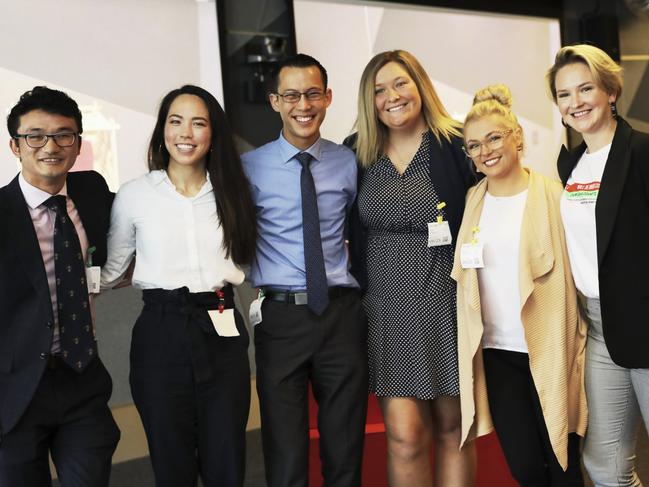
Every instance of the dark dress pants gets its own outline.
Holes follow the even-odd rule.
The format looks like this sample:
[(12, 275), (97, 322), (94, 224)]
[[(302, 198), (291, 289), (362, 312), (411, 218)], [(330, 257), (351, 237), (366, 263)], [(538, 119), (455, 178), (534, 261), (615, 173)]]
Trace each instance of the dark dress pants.
[(82, 373), (76, 372), (58, 360), (50, 360), (51, 368), (46, 368), (30, 404), (17, 425), (0, 439), (0, 487), (48, 487), (52, 484), (47, 453), (51, 454), (62, 487), (108, 487), (112, 456), (121, 435), (107, 404), (112, 391), (112, 380), (98, 357), (90, 363)]
[(584, 485), (580, 464), (580, 437), (572, 432), (568, 439), (568, 469), (564, 472), (557, 459), (552, 448), (540, 403), (530, 370), (528, 354), (503, 350), (486, 348), (482, 350), (490, 410), (497, 434), (512, 475), (522, 487), (575, 487)]
[(332, 299), (326, 311), (319, 317), (310, 312), (307, 306), (265, 300), (262, 308), (263, 320), (255, 329), (255, 338), (257, 373), (257, 388), (260, 400), (265, 467), (268, 487), (306, 487), (308, 482), (308, 451), (309, 445), (308, 402), (308, 383), (311, 382), (313, 393), (318, 405), (318, 427), (320, 435), (320, 451), (324, 483), (326, 487), (361, 486), (361, 469), (367, 401), (366, 322), (357, 290), (350, 289), (346, 294)]
[(236, 324), (240, 337), (222, 337), (201, 332), (202, 356), (209, 361), (200, 366), (209, 370), (209, 378), (204, 378), (206, 370), (195, 370), (196, 358), (190, 335), (197, 324), (177, 303), (148, 300), (145, 290), (145, 306), (134, 327), (131, 348), (131, 366), (130, 381), (133, 398), (143, 423), (148, 442), (157, 487), (195, 487), (199, 474), (204, 487), (237, 487), (243, 484), (245, 469), (245, 433), (250, 403), (250, 372), (247, 351), (249, 340), (245, 325), (240, 315), (235, 311)]

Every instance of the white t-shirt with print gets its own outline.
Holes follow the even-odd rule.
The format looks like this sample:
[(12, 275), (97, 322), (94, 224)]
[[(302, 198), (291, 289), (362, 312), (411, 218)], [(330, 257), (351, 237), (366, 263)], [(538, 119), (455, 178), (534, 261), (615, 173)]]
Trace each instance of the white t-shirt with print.
[(573, 170), (562, 195), (560, 206), (572, 271), (577, 289), (585, 296), (589, 298), (599, 298), (598, 264), (597, 250), (595, 208), (603, 173), (611, 146), (610, 144), (593, 153), (584, 153)]

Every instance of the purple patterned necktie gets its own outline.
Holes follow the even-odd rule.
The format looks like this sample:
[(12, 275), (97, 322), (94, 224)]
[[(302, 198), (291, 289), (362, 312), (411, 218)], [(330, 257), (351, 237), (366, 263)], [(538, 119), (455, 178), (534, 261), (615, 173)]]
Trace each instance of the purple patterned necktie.
[(315, 185), (309, 165), (313, 157), (308, 152), (301, 152), (295, 156), (302, 166), (300, 181), (301, 186), (303, 228), (303, 235), (308, 307), (317, 315), (322, 315), (329, 303), (328, 288), (322, 246), (320, 230), (320, 223)]
[(74, 371), (81, 372), (95, 356), (97, 351), (94, 336), (91, 317), (84, 264), (79, 239), (73, 223), (69, 217), (66, 206), (66, 197), (61, 195), (51, 197), (43, 203), (48, 208), (56, 212), (54, 235), (54, 247), (55, 269), (59, 332), (62, 358)]

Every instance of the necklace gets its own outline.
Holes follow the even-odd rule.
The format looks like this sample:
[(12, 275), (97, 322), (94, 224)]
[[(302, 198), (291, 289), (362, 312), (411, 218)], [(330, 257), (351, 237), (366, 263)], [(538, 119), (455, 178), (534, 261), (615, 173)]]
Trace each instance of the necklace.
[(412, 162), (420, 147), (422, 142), (422, 138), (426, 132), (419, 134), (417, 138), (412, 138), (405, 141), (405, 143), (400, 144), (404, 150), (399, 150), (394, 143), (389, 143), (387, 154), (390, 161), (398, 172), (402, 174), (405, 172)]

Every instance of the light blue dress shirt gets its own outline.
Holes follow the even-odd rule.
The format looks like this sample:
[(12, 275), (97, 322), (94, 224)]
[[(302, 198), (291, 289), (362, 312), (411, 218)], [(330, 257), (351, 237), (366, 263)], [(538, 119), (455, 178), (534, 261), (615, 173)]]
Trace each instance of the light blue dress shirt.
[[(301, 150), (293, 146), (281, 134), (278, 139), (242, 156), (243, 166), (251, 185), (252, 195), (257, 211), (258, 237), (256, 258), (251, 267), (250, 279), (254, 287), (267, 287), (290, 290), (306, 290), (306, 285), (303, 240), (300, 178), (302, 167), (295, 157)], [(354, 152), (345, 147), (321, 138), (305, 151), (314, 157), (310, 166), (316, 188), (324, 259), (329, 286), (358, 287), (356, 280), (350, 275), (347, 249), (345, 243), (345, 222), (356, 196), (357, 168)]]

